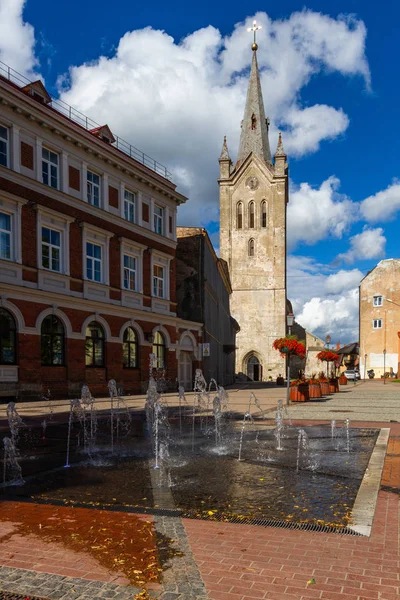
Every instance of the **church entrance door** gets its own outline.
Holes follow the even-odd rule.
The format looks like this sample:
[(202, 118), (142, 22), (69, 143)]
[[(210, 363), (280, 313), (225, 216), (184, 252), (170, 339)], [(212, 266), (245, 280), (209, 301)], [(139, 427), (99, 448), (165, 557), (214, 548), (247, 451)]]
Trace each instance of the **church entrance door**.
[(190, 352), (185, 351), (181, 351), (179, 359), (179, 385), (183, 386), (185, 391), (192, 391), (192, 357)]
[(247, 368), (247, 375), (251, 380), (256, 381), (261, 381), (262, 377), (262, 366), (260, 363), (258, 358), (254, 355), (253, 355), (248, 359)]

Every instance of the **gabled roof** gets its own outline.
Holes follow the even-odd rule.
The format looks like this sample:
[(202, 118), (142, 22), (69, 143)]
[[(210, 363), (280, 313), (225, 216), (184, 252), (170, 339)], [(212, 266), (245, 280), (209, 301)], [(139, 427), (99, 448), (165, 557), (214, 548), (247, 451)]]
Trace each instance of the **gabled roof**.
[(359, 344), (360, 343), (356, 342), (347, 345), (335, 351), (338, 354), (359, 354)]
[(108, 125), (103, 125), (90, 130), (89, 130), (92, 134), (106, 142), (111, 144), (115, 142), (116, 140), (111, 131)]
[(23, 92), (24, 92), (30, 95), (34, 98), (40, 101), (45, 104), (49, 104), (53, 101), (51, 97), (44, 86), (41, 80), (36, 81), (28, 84), (21, 88)]

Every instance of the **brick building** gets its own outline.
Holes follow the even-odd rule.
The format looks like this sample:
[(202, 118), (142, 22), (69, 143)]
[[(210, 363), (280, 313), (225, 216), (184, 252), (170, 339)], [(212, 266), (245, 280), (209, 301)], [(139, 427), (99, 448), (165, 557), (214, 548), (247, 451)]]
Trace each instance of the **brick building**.
[(98, 126), (72, 108), (50, 97), (41, 82), (28, 83), (12, 70), (2, 70), (0, 65), (0, 397), (36, 397), (48, 387), (53, 396), (76, 396), (85, 381), (95, 394), (107, 393), (107, 380), (114, 378), (127, 394), (145, 390), (148, 381), (150, 352), (157, 355), (157, 368), (166, 371), (167, 380), (175, 389), (181, 360), (189, 353), (198, 367), (198, 345), (202, 338), (202, 324), (177, 318), (175, 293), (176, 265), (176, 208), (187, 199), (178, 193), (165, 168), (112, 134), (107, 125)]
[[(218, 384), (226, 386), (235, 382), (235, 366), (236, 334), (241, 329), (230, 313), (230, 295), (232, 291), (227, 263), (216, 255), (207, 231), (203, 228), (177, 227), (178, 240), (177, 255), (177, 313), (183, 318), (203, 323), (203, 330), (204, 342), (208, 344), (210, 349), (209, 355), (203, 357), (203, 371), (207, 382), (214, 378)], [(188, 360), (187, 368), (182, 367), (181, 380), (189, 390), (194, 373)]]

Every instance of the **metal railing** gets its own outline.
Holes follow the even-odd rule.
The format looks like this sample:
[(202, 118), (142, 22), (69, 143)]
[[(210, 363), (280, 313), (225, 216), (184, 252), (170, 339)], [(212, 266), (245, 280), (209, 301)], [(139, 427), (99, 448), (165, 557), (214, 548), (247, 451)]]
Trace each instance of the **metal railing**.
[[(111, 145), (133, 159), (144, 165), (168, 180), (172, 181), (172, 174), (168, 171), (166, 167), (129, 143), (121, 138), (114, 135), (115, 141)], [(55, 110), (69, 119), (83, 127), (89, 131), (101, 126), (100, 125), (73, 107), (58, 98), (54, 98), (50, 94), (51, 100), (50, 106)], [(30, 86), (33, 82), (13, 69), (8, 65), (0, 61), (0, 76), (10, 81), (20, 87)]]

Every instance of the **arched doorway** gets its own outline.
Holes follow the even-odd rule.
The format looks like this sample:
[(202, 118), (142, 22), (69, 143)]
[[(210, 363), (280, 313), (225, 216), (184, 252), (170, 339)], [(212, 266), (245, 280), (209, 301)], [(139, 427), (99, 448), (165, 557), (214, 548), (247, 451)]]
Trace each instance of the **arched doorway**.
[(247, 362), (247, 375), (251, 380), (256, 381), (262, 381), (262, 366), (260, 363), (259, 359), (254, 354), (249, 357), (249, 358)]

